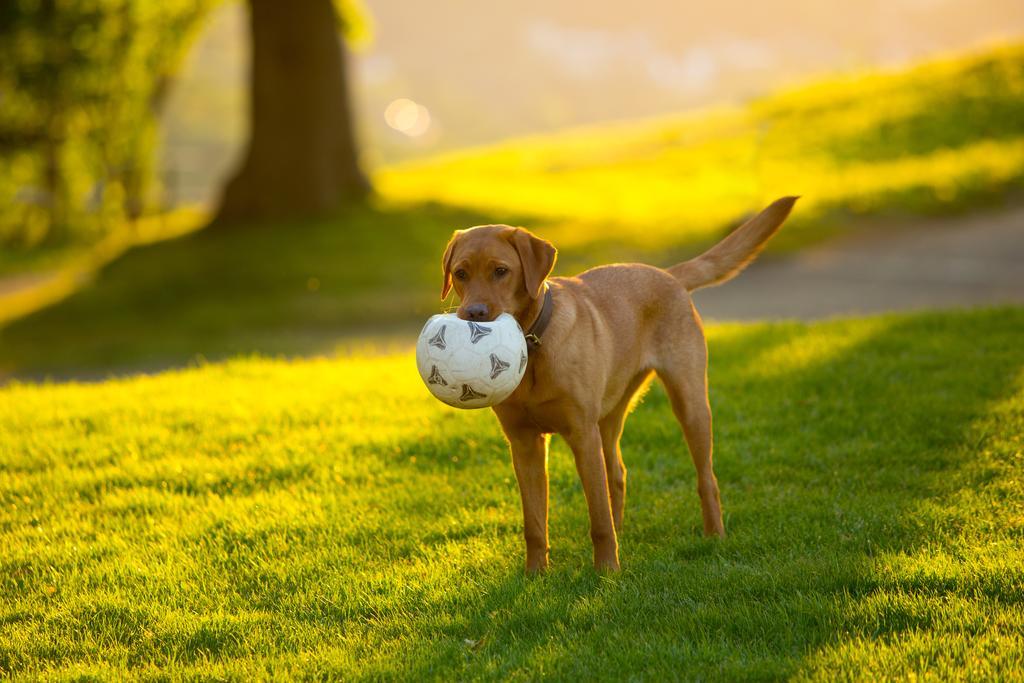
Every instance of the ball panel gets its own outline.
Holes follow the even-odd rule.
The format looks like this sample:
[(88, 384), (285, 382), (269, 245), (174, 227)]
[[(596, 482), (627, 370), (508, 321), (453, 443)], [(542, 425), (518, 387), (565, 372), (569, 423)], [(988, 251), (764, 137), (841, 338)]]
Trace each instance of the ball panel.
[[(497, 353), (492, 352), (489, 356), (490, 364), (491, 362), (490, 374), (489, 376), (492, 382), (498, 378), (502, 374), (508, 371), (511, 367), (510, 361), (503, 360)], [(501, 349), (496, 350), (501, 351)]]

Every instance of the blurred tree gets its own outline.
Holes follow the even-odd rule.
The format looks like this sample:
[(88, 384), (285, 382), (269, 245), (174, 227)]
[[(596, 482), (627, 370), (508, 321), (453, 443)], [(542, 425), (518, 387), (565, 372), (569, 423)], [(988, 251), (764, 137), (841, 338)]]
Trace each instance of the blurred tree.
[(346, 51), (338, 33), (339, 21), (349, 40), (358, 39), (365, 29), (364, 16), (353, 0), (334, 3), (330, 0), (249, 0), (252, 50), (250, 97), (251, 137), (240, 170), (226, 183), (215, 224), (233, 224), (246, 219), (318, 214), (368, 194), (372, 188), (359, 166), (353, 127), (346, 67)]
[[(156, 116), (187, 48), (214, 0), (0, 0), (0, 245), (25, 246), (96, 240), (156, 206), (154, 175)], [(346, 39), (357, 44), (369, 36), (368, 18), (357, 0), (251, 1), (253, 41), (252, 139), (246, 163), (225, 191), (221, 218), (309, 212), (333, 207), (346, 198), (364, 195), (370, 187), (358, 168), (351, 126), (343, 51), (337, 35), (338, 16)]]
[(0, 4), (0, 243), (13, 244), (55, 243), (100, 235), (139, 215), (147, 204), (154, 150), (154, 111), (158, 109), (189, 39), (213, 0), (3, 0)]

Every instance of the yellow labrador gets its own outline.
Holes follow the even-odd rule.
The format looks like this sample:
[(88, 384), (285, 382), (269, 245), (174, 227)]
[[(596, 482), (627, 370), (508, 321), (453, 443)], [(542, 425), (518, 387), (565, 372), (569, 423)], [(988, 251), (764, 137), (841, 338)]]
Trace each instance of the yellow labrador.
[(453, 286), (461, 302), (457, 315), (466, 320), (490, 321), (505, 311), (516, 317), (531, 343), (530, 360), (522, 383), (508, 399), (493, 408), (509, 442), (523, 505), (527, 571), (543, 571), (548, 563), (548, 496), (547, 453), (550, 434), (561, 434), (572, 450), (588, 506), (595, 568), (619, 569), (617, 534), (622, 524), (627, 475), (618, 444), (633, 397), (655, 374), (663, 383), (685, 436), (696, 471), (705, 535), (724, 535), (717, 481), (712, 468), (712, 425), (707, 393), (707, 349), (701, 321), (692, 303), (690, 291), (728, 281), (745, 267), (786, 220), (797, 198), (787, 196), (776, 201), (700, 256), (665, 269), (639, 264), (614, 264), (594, 268), (574, 277), (549, 277), (556, 260), (556, 247), (524, 229), (501, 225), (485, 225), (455, 232), (443, 255), (443, 299)]

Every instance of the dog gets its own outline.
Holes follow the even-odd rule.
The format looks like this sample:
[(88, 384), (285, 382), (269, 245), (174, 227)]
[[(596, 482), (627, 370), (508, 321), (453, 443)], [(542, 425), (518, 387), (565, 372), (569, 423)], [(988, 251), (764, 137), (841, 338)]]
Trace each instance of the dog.
[(705, 536), (724, 536), (719, 490), (712, 464), (712, 420), (707, 391), (707, 349), (702, 323), (689, 294), (694, 290), (727, 282), (751, 262), (788, 217), (798, 197), (780, 198), (698, 257), (664, 269), (642, 264), (611, 264), (590, 269), (575, 277), (550, 277), (558, 254), (553, 244), (522, 228), (490, 224), (456, 231), (444, 250), (442, 300), (454, 289), (460, 302), (456, 315), (465, 320), (489, 322), (505, 311), (515, 317), (527, 335), (530, 351), (524, 378), (511, 397), (492, 407), (508, 441), (522, 501), (527, 573), (543, 572), (549, 564), (547, 455), (550, 435), (561, 434), (571, 449), (587, 502), (595, 569), (619, 570), (618, 535), (622, 528), (627, 478), (619, 444), (625, 420), (636, 398), (655, 375), (663, 383), (686, 440), (695, 467)]

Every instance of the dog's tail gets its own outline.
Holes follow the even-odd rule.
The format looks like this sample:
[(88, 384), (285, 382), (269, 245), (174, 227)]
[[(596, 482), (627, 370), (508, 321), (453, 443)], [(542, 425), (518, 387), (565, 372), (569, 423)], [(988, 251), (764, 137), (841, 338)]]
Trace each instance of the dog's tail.
[(741, 225), (720, 242), (699, 256), (669, 268), (668, 272), (681, 282), (688, 291), (723, 283), (731, 279), (744, 269), (760, 252), (768, 240), (781, 226), (790, 213), (798, 197), (791, 196), (778, 199), (758, 214)]

